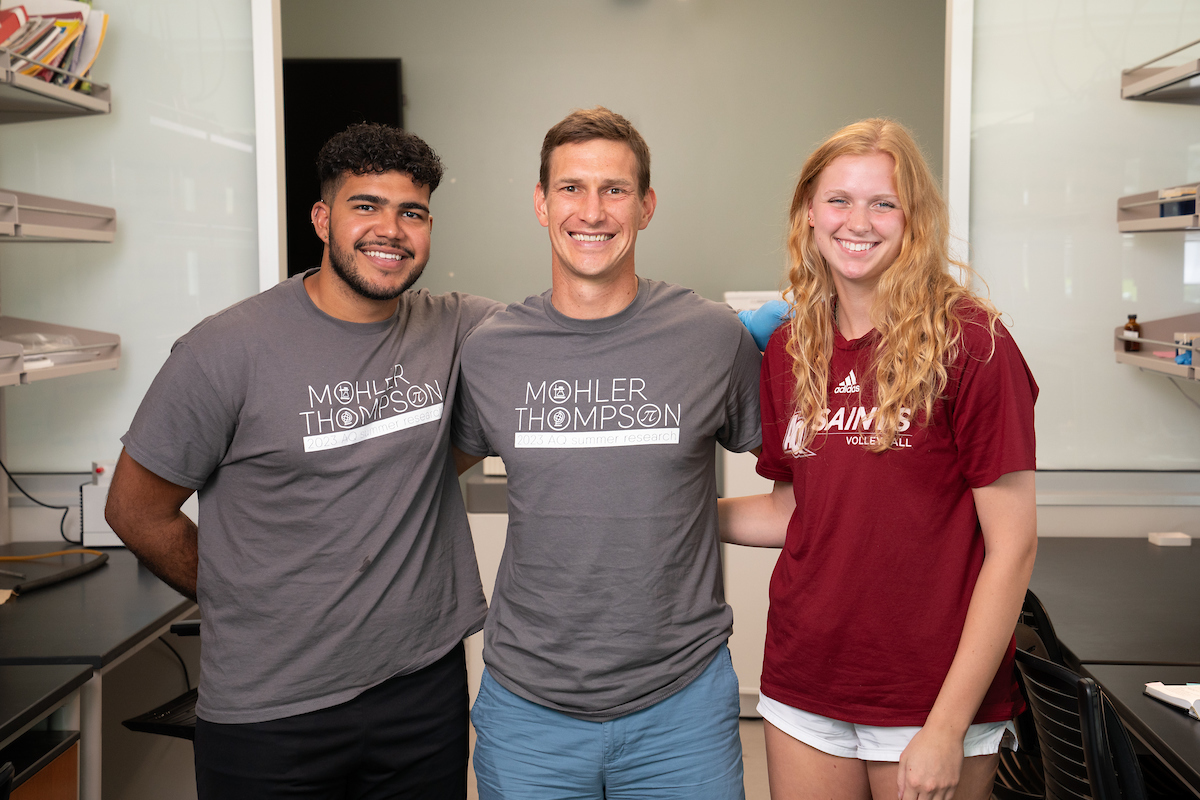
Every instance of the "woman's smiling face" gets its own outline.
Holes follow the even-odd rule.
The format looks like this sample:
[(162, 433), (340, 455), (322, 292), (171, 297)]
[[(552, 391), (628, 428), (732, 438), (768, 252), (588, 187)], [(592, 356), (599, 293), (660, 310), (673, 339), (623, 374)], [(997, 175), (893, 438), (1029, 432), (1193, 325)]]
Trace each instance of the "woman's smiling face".
[(835, 158), (820, 174), (808, 211), (808, 220), (818, 248), (830, 268), (839, 295), (852, 287), (873, 291), (882, 273), (891, 266), (900, 252), (906, 223), (897, 192), (893, 174), (896, 162), (887, 153), (875, 152), (864, 155), (845, 155)]

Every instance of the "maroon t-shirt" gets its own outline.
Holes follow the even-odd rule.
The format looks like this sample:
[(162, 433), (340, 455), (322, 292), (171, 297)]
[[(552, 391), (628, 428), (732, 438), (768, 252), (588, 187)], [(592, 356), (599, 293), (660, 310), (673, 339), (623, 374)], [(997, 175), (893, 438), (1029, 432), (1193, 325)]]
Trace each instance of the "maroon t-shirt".
[[(989, 485), (1006, 473), (1035, 468), (1033, 408), (1038, 389), (1022, 355), (1003, 325), (995, 325), (994, 351), (984, 315), (974, 313), (963, 326), (962, 344), (943, 397), (935, 405), (928, 425), (921, 414), (906, 414), (894, 449), (879, 455), (865, 449), (873, 436), (872, 356), (878, 333), (847, 342), (836, 330), (823, 428), (806, 450), (792, 414), (792, 360), (785, 351), (786, 325), (771, 339), (764, 357), (761, 381), (763, 448), (756, 471), (768, 479), (793, 483), (796, 507), (771, 583), (762, 692), (773, 699), (813, 713), (854, 723), (883, 726), (923, 726), (954, 657), (985, 550), (971, 489)], [(973, 721), (990, 722), (1010, 719), (1024, 707), (1013, 676), (1013, 642)]]

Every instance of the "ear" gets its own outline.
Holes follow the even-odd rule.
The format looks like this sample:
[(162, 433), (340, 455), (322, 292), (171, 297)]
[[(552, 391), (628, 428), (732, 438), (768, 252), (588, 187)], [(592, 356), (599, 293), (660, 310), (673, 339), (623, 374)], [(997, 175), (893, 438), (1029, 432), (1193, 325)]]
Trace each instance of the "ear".
[(642, 218), (639, 226), (639, 230), (644, 230), (648, 225), (653, 215), (656, 208), (657, 198), (653, 187), (649, 187), (641, 200), (642, 208)]
[(329, 207), (322, 201), (318, 201), (313, 206), (311, 212), (311, 219), (315, 232), (322, 241), (328, 244), (329, 238)]
[(807, 211), (807, 220), (809, 227), (815, 227), (814, 216), (812, 201), (810, 200), (808, 204)]
[(549, 219), (546, 207), (546, 199), (544, 190), (540, 182), (535, 186), (534, 199), (534, 204), (535, 212), (540, 224), (544, 227), (549, 227)]

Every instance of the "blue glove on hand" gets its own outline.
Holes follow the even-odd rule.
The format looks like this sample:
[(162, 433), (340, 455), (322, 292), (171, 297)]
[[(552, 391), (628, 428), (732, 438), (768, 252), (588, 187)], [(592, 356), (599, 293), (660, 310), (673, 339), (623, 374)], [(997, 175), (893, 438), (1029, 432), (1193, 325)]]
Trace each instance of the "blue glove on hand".
[(760, 351), (765, 349), (772, 334), (788, 315), (790, 306), (783, 300), (770, 300), (754, 311), (746, 310), (738, 312), (738, 317), (751, 334)]

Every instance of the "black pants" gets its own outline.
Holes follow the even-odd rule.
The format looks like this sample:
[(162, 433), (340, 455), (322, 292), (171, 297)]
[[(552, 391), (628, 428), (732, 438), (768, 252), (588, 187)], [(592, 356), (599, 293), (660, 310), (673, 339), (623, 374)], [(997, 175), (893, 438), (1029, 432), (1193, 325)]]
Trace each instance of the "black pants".
[(199, 800), (269, 800), (275, 798), (398, 800), (462, 800), (466, 797), (468, 742), (468, 698), (464, 649), (461, 644), (442, 659), (417, 673), (395, 677), (338, 706), (262, 723), (220, 724), (197, 720), (195, 746), (197, 787)]

